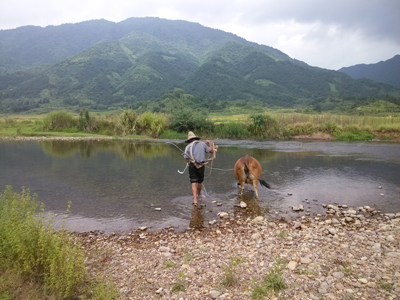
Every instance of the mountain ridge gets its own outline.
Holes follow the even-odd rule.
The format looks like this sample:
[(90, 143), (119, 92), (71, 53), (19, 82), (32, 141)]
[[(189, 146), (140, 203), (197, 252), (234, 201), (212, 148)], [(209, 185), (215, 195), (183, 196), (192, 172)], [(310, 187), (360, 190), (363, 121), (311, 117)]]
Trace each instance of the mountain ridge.
[(343, 73), (310, 66), (268, 46), (250, 42), (236, 35), (183, 20), (177, 21), (148, 17), (144, 18), (132, 18), (116, 23), (104, 20), (87, 21), (75, 24), (67, 24), (42, 28), (51, 33), (48, 37), (35, 27), (36, 35), (27, 37), (29, 28), (0, 32), (0, 57), (11, 56), (11, 61), (0, 60), (0, 112), (11, 112), (62, 107), (78, 110), (84, 108), (103, 110), (121, 108), (158, 100), (176, 88), (195, 97), (196, 101), (234, 101), (257, 102), (262, 106), (297, 107), (310, 107), (317, 110), (328, 110), (336, 106), (351, 106), (358, 101), (366, 101), (372, 97), (385, 99), (397, 104), (400, 91), (394, 87), (364, 79), (356, 80)]
[(337, 71), (342, 72), (350, 76), (355, 79), (367, 78), (375, 81), (384, 83), (392, 85), (400, 88), (400, 55), (398, 54), (392, 58), (385, 61), (381, 61), (377, 63), (371, 64), (359, 64), (347, 67), (343, 67)]

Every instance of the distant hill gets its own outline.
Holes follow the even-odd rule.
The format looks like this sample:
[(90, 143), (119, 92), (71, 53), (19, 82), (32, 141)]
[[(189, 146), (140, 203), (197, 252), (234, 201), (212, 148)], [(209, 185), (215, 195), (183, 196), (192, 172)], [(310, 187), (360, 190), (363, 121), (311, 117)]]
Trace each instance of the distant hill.
[(345, 73), (356, 79), (367, 78), (375, 81), (384, 83), (392, 85), (400, 88), (400, 55), (395, 55), (394, 57), (388, 60), (379, 62), (374, 64), (360, 64), (348, 67), (342, 68), (337, 71)]
[(356, 80), (343, 73), (309, 66), (303, 62), (291, 58), (282, 52), (271, 47), (250, 42), (231, 33), (205, 27), (199, 24), (185, 21), (174, 21), (156, 18), (131, 18), (118, 23), (101, 20), (87, 21), (82, 23), (43, 27), (27, 26), (11, 30), (0, 30), (0, 112), (34, 111), (39, 112), (63, 108), (77, 110), (81, 109), (102, 110), (131, 107), (145, 107), (150, 103), (157, 103), (155, 110), (164, 111), (179, 108), (189, 103), (208, 109), (222, 109), (235, 104), (245, 106), (252, 102), (262, 106), (270, 106), (315, 109), (319, 111), (330, 110), (340, 107), (350, 107), (374, 98), (384, 99), (397, 105), (400, 100), (400, 90), (392, 86), (365, 79)]

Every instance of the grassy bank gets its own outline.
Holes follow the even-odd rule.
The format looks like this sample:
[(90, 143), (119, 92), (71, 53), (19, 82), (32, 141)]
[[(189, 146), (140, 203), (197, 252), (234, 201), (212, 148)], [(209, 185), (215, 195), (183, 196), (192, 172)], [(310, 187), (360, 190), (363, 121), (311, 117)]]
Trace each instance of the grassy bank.
[(223, 138), (240, 139), (244, 138), (261, 139), (287, 139), (299, 137), (311, 138), (321, 136), (332, 138), (338, 140), (400, 140), (400, 116), (359, 116), (324, 114), (309, 114), (272, 112), (266, 113), (231, 115), (220, 115), (182, 110), (169, 115), (164, 114), (147, 112), (140, 114), (131, 110), (124, 110), (119, 113), (109, 114), (90, 114), (87, 110), (76, 115), (63, 111), (55, 111), (43, 116), (0, 116), (0, 136), (78, 136), (82, 137), (103, 135), (110, 136), (135, 136), (159, 138), (173, 138), (184, 139), (189, 129), (200, 135), (215, 138)]
[(15, 193), (10, 186), (0, 196), (0, 299), (4, 300), (13, 299), (74, 299), (78, 297), (82, 299), (117, 299), (118, 295), (112, 285), (88, 273), (84, 260), (84, 255), (79, 244), (74, 243), (67, 231), (62, 229), (56, 232), (51, 224), (51, 220), (44, 212), (43, 205), (36, 200), (36, 196), (30, 194), (29, 190), (23, 189), (21, 193)]

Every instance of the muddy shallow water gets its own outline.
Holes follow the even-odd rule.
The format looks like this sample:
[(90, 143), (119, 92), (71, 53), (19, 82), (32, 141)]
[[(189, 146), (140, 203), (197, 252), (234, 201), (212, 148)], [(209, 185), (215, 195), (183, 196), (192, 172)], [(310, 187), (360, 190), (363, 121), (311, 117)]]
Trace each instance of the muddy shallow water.
[[(185, 169), (185, 162), (179, 150), (173, 145), (165, 142), (176, 142), (176, 146), (183, 149), (185, 145), (180, 141), (109, 141), (0, 141), (0, 185), (3, 191), (6, 185), (11, 185), (16, 192), (23, 186), (38, 194), (38, 200), (44, 203), (46, 210), (58, 214), (54, 222), (61, 224), (68, 202), (71, 201), (70, 213), (66, 219), (66, 225), (73, 230), (80, 231), (99, 230), (107, 232), (124, 231), (146, 225), (151, 231), (171, 226), (178, 230), (193, 226), (205, 226), (209, 220), (218, 219), (217, 214), (222, 211), (233, 213), (244, 210), (236, 206), (243, 200), (252, 214), (278, 218), (283, 215), (287, 218), (298, 217), (306, 214), (308, 209), (311, 217), (325, 211), (320, 204), (346, 204), (350, 207), (369, 205), (385, 212), (400, 212), (400, 144), (371, 142), (361, 143), (332, 142), (272, 141), (268, 142), (216, 140), (219, 150), (211, 168), (207, 168), (201, 204), (206, 204), (202, 209), (193, 209), (192, 200), (187, 170), (182, 176), (177, 172)], [(247, 187), (243, 196), (238, 196), (238, 191), (232, 169), (237, 159), (248, 153), (258, 159), (263, 168), (263, 179), (271, 185), (273, 189), (259, 188), (260, 200), (255, 200), (253, 191)], [(293, 213), (291, 206), (304, 205), (305, 212)]]

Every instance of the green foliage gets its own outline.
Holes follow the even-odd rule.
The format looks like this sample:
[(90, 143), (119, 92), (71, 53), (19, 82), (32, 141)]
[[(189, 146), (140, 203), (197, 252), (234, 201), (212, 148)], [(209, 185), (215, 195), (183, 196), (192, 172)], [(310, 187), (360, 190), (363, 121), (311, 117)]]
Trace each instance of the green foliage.
[(179, 272), (178, 278), (177, 282), (176, 282), (172, 285), (171, 290), (174, 292), (185, 291), (185, 285), (184, 280), (187, 276), (182, 272), (183, 271)]
[(6, 265), (16, 267), (20, 272), (26, 276), (40, 277), (38, 279), (43, 280), (45, 289), (55, 293), (62, 297), (67, 297), (72, 296), (82, 282), (85, 271), (83, 254), (78, 247), (73, 245), (66, 234), (62, 231), (55, 235), (52, 226), (49, 225), (49, 220), (45, 220), (43, 214), (43, 206), (36, 201), (36, 195), (31, 196), (29, 190), (22, 189), (21, 194), (14, 193), (9, 186), (0, 197), (0, 258)]
[(223, 286), (229, 287), (233, 286), (238, 282), (237, 269), (238, 266), (242, 259), (239, 257), (234, 257), (230, 259), (229, 265), (226, 265), (223, 269), (224, 277), (221, 282)]
[[(29, 189), (22, 189), (22, 193), (14, 193), (11, 187), (7, 187), (3, 194), (0, 194), (0, 266), (8, 272), (17, 274), (21, 278), (31, 278), (36, 282), (41, 283), (45, 292), (60, 298), (68, 298), (78, 294), (88, 295), (89, 291), (85, 289), (85, 280), (87, 280), (87, 272), (85, 266), (83, 253), (78, 245), (74, 244), (67, 232), (63, 230), (55, 232), (50, 220), (43, 211), (43, 205), (36, 200), (37, 195), (31, 195)], [(117, 299), (108, 297), (116, 290), (104, 282), (90, 282), (95, 290), (107, 290), (107, 297), (99, 297), (95, 299)]]
[(76, 120), (72, 115), (72, 114), (65, 111), (52, 111), (43, 118), (43, 130), (53, 131), (58, 130), (62, 130), (68, 128), (76, 127), (78, 124)]
[(166, 117), (162, 114), (146, 112), (141, 115), (130, 109), (126, 110), (119, 114), (116, 126), (116, 132), (123, 135), (144, 134), (148, 134), (153, 137), (158, 137), (166, 128)]
[(214, 135), (218, 137), (219, 138), (227, 138), (234, 139), (247, 138), (249, 137), (249, 133), (247, 127), (246, 129), (246, 125), (240, 122), (234, 121), (228, 121), (230, 122), (220, 124), (214, 127)]
[[(178, 87), (190, 94), (192, 103), (183, 101), (185, 109), (187, 104), (213, 111), (240, 109), (253, 109), (255, 101), (264, 106), (295, 107), (304, 112), (341, 111), (363, 113), (399, 112), (400, 92), (398, 88), (369, 80), (356, 80), (339, 72), (312, 67), (292, 59), (278, 50), (262, 45), (251, 44), (232, 34), (204, 27), (199, 24), (153, 18), (141, 18), (124, 21), (116, 24), (101, 20), (52, 27), (15, 29), (1, 33), (2, 46), (0, 53), (0, 112), (17, 112), (26, 111), (47, 112), (54, 109), (95, 110), (121, 109), (129, 107), (156, 112), (170, 112), (163, 98), (171, 95), (170, 91)], [(369, 107), (370, 97), (384, 99), (388, 104)], [(37, 41), (34, 49), (27, 47), (27, 38)], [(237, 106), (241, 101), (244, 106)], [(65, 43), (72, 47), (64, 47)]]
[(252, 122), (249, 127), (249, 132), (255, 136), (255, 137), (262, 138), (278, 139), (283, 138), (284, 134), (283, 128), (279, 122), (275, 119), (267, 115), (259, 114), (252, 114), (249, 118)]
[(283, 289), (287, 288), (287, 284), (282, 276), (283, 268), (283, 262), (281, 256), (277, 257), (273, 266), (269, 272), (264, 278), (261, 282), (255, 282), (253, 286), (252, 297), (254, 299), (260, 299), (264, 298), (272, 293), (276, 293)]
[(204, 131), (208, 132), (212, 131), (213, 127), (213, 123), (207, 120), (207, 114), (203, 111), (194, 111), (182, 109), (176, 111), (172, 113), (170, 121), (170, 128), (178, 132), (186, 133), (189, 131)]
[(355, 126), (348, 126), (344, 128), (343, 132), (340, 132), (335, 135), (336, 140), (347, 141), (353, 141), (372, 140), (374, 137), (374, 135), (368, 131), (361, 130), (357, 127)]

